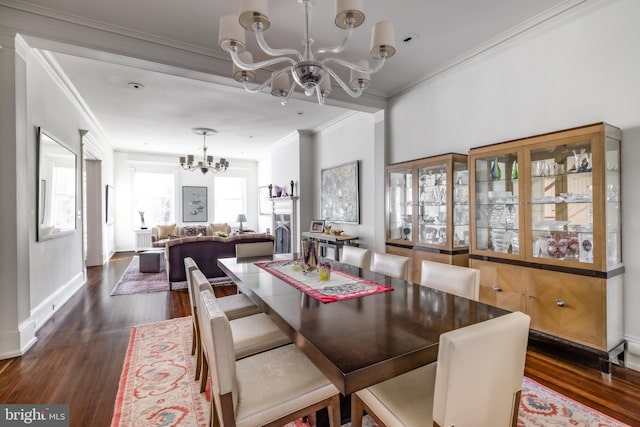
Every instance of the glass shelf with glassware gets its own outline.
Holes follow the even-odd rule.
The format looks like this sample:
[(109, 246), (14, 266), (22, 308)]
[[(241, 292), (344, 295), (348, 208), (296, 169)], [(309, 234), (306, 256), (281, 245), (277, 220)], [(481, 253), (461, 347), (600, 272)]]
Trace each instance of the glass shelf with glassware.
[[(619, 130), (603, 123), (474, 149), (470, 150), (471, 198), (472, 238), (470, 250), (473, 253), (576, 268), (606, 271), (621, 263), (620, 231), (620, 159), (620, 140), (609, 135), (619, 135)], [(594, 222), (594, 218), (602, 218), (606, 221)], [(510, 246), (505, 242), (510, 238)]]

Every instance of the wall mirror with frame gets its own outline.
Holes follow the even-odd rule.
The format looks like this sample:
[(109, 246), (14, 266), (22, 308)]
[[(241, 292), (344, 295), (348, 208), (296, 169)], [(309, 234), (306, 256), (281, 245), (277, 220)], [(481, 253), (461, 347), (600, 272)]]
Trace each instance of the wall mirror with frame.
[(76, 206), (77, 190), (76, 186), (77, 168), (77, 155), (65, 144), (40, 127), (37, 132), (37, 240), (42, 241), (70, 234), (76, 230)]

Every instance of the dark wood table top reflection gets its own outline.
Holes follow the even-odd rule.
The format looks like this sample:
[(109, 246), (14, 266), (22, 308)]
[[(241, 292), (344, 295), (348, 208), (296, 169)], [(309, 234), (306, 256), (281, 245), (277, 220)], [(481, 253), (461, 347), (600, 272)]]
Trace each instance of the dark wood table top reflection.
[(291, 338), (294, 343), (305, 353), (345, 396), (361, 389), (409, 371), (437, 360), (439, 338), (442, 333), (506, 314), (504, 310), (426, 287), (346, 265), (332, 262), (334, 268), (392, 287), (392, 291), (336, 302), (322, 303), (253, 264), (257, 261), (271, 259), (292, 259), (291, 253), (265, 258), (249, 258), (238, 260), (234, 258), (218, 259), (218, 265), (235, 282), (239, 289), (257, 303)]

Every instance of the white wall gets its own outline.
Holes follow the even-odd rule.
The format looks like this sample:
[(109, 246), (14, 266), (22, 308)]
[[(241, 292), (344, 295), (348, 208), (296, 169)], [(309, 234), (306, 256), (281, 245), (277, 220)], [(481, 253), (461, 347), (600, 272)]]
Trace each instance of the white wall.
[[(375, 148), (374, 115), (367, 113), (358, 113), (316, 134), (314, 139), (313, 162), (313, 207), (314, 219), (326, 219), (320, 217), (321, 207), (321, 170), (359, 160), (359, 200), (360, 224), (335, 223), (333, 227), (342, 229), (346, 234), (359, 236), (359, 241), (363, 247), (376, 250), (376, 219), (375, 196), (384, 196), (384, 188), (376, 189), (374, 176), (375, 170)], [(306, 232), (309, 228), (309, 223), (302, 225)], [(385, 172), (379, 172), (383, 177)]]
[[(300, 163), (304, 161), (302, 153), (310, 149), (301, 147), (304, 139), (306, 142), (307, 136), (296, 133), (280, 141), (272, 147), (270, 155), (270, 165), (271, 169), (270, 180), (263, 185), (271, 184), (283, 187), (285, 192), (290, 193), (291, 191), (290, 181), (294, 180), (294, 195), (299, 197), (297, 208), (297, 218), (295, 218), (297, 234), (294, 238), (293, 247), (294, 252), (298, 250), (301, 230), (306, 230), (305, 226), (303, 222), (307, 221), (310, 197), (309, 192), (305, 190), (309, 184), (311, 172), (308, 168), (302, 168)], [(272, 225), (269, 224), (272, 234), (274, 231)]]
[(577, 13), (558, 22), (550, 22), (425, 82), (412, 90), (391, 100), (389, 113), (390, 139), (390, 161), (395, 162), (453, 151), (464, 153), (472, 147), (603, 121), (623, 129), (623, 223), (624, 233), (623, 254), (626, 267), (625, 284), (625, 334), (634, 353), (629, 356), (629, 365), (640, 370), (640, 312), (636, 309), (640, 301), (640, 264), (640, 204), (631, 185), (640, 180), (640, 169), (634, 165), (640, 158), (640, 25), (640, 2), (636, 0), (592, 1)]
[[(36, 191), (32, 191), (30, 195), (30, 252), (30, 299), (31, 315), (37, 329), (54, 311), (84, 283), (84, 270), (82, 254), (82, 224), (80, 215), (77, 216), (77, 227), (74, 233), (57, 238), (40, 242), (36, 242)], [(29, 187), (36, 190), (36, 128), (40, 126), (66, 144), (77, 156), (78, 177), (77, 186), (77, 210), (81, 209), (80, 200), (80, 184), (79, 177), (81, 152), (79, 128), (87, 128), (88, 124), (62, 88), (54, 81), (42, 62), (30, 51), (27, 60), (27, 139), (29, 154), (29, 167), (34, 173), (28, 175)]]
[[(135, 171), (173, 173), (175, 185), (174, 194), (175, 201), (174, 210), (175, 223), (182, 224), (182, 186), (200, 186), (207, 187), (208, 205), (207, 221), (201, 224), (221, 222), (214, 217), (215, 194), (214, 189), (214, 177), (219, 176), (210, 172), (204, 175), (199, 171), (186, 171), (180, 168), (177, 156), (114, 152), (114, 168), (115, 174), (114, 189), (116, 201), (115, 220), (115, 245), (116, 251), (129, 251), (135, 248), (134, 230), (140, 227), (139, 216), (134, 202), (133, 181)], [(258, 225), (258, 186), (257, 182), (258, 162), (247, 160), (229, 159), (230, 165), (229, 169), (220, 176), (246, 177), (247, 183), (247, 222), (242, 224), (245, 228), (256, 229)], [(239, 223), (231, 222), (231, 227), (237, 227)], [(147, 222), (147, 227), (154, 225)], [(188, 223), (193, 226), (197, 223)]]

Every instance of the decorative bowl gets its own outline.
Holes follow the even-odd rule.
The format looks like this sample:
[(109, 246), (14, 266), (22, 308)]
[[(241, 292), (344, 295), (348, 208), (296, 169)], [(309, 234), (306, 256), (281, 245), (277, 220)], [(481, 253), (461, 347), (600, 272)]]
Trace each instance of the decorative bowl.
[(336, 236), (338, 236), (342, 234), (343, 232), (343, 230), (332, 230), (332, 233)]

